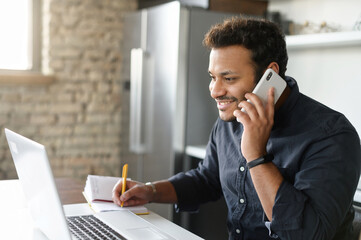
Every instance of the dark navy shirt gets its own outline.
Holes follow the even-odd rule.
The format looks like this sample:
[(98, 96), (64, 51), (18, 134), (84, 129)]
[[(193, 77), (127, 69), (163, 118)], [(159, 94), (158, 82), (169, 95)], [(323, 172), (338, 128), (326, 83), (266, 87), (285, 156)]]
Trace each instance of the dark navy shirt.
[(271, 223), (266, 219), (260, 201), (253, 185), (250, 173), (246, 166), (246, 161), (241, 152), (240, 145), (243, 129), (242, 124), (235, 122), (225, 122), (218, 119), (214, 126), (207, 146), (205, 159), (201, 161), (197, 169), (175, 175), (169, 179), (174, 186), (178, 197), (177, 210), (192, 211), (198, 210), (199, 204), (218, 199), (223, 196), (228, 206), (228, 216), (227, 220), (230, 239), (303, 239), (307, 240), (316, 239), (350, 239), (354, 212), (352, 204), (360, 173), (360, 140), (354, 128), (343, 115), (300, 93), (296, 81), (287, 76), (286, 81), (291, 89), (291, 93), (286, 101), (275, 114), (274, 125), (267, 146), (267, 152), (274, 155), (273, 163), (277, 166), (284, 178), (276, 196)]

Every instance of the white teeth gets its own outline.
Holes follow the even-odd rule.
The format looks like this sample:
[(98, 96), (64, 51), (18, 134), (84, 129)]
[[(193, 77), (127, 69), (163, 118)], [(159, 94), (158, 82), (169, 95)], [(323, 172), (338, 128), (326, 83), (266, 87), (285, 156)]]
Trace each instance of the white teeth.
[(223, 105), (225, 105), (231, 103), (229, 102), (221, 102), (218, 104)]

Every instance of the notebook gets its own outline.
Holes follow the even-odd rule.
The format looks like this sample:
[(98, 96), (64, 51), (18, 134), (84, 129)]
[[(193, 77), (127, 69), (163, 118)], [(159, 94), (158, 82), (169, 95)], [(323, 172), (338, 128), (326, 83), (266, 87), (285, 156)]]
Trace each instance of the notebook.
[[(38, 143), (16, 133), (6, 128), (5, 133), (18, 176), (25, 195), (29, 210), (35, 226), (42, 234), (45, 238), (44, 239), (60, 240), (79, 239), (70, 230), (68, 221), (64, 214), (51, 169), (46, 152), (45, 146)], [(102, 212), (87, 216), (83, 216), (80, 221), (87, 219), (94, 223), (100, 221), (104, 223), (96, 223), (97, 226), (102, 226), (107, 229), (110, 227), (120, 235), (116, 237), (110, 233), (108, 234), (115, 239), (144, 240), (144, 239), (153, 240), (169, 240), (174, 238), (165, 233), (155, 226), (129, 211), (118, 211), (114, 212)], [(88, 236), (87, 239), (94, 239)]]

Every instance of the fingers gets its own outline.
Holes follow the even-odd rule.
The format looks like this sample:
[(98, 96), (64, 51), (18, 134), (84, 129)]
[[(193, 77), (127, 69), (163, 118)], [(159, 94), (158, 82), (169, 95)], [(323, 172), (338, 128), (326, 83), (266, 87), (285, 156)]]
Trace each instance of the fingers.
[(137, 199), (130, 199), (128, 200), (123, 202), (123, 206), (125, 207), (132, 206), (145, 205), (143, 204), (149, 203), (144, 201), (145, 200)]
[[(117, 203), (116, 204), (120, 205), (121, 199), (120, 201), (120, 197), (122, 192), (123, 179), (120, 179), (115, 185), (112, 191), (112, 196), (113, 202)], [(126, 190), (131, 188), (139, 182), (128, 180), (126, 182)], [(119, 201), (119, 204), (118, 203)]]
[(122, 184), (122, 180), (121, 180), (114, 186), (113, 190), (112, 197), (114, 203), (120, 206), (123, 201), (123, 206), (128, 206), (143, 205), (149, 202), (149, 192), (148, 190), (143, 183), (135, 182), (137, 181), (132, 181), (130, 180), (126, 182), (127, 186), (126, 187), (127, 190), (122, 194), (121, 195)]
[(242, 122), (242, 119), (245, 114), (245, 113), (240, 110), (235, 110), (233, 113), (233, 115), (237, 118), (235, 119), (239, 122)]
[(274, 89), (273, 87), (269, 89), (267, 98), (267, 102), (265, 105), (263, 102), (258, 96), (252, 93), (249, 93), (245, 94), (245, 99), (246, 97), (247, 101), (241, 101), (238, 106), (240, 108), (244, 110), (235, 110), (233, 114), (237, 119), (238, 122), (243, 122), (256, 119), (261, 118), (273, 119), (274, 111)]
[(123, 202), (124, 206), (129, 206), (142, 205), (149, 202), (146, 196), (146, 187), (145, 189), (144, 185), (138, 185), (133, 188), (130, 189), (120, 196), (120, 201)]
[(263, 105), (262, 100), (252, 93), (247, 93), (244, 97), (248, 100), (246, 101), (241, 101), (238, 106), (238, 107), (242, 109), (243, 110), (235, 110), (233, 114), (237, 119), (238, 122), (244, 123), (250, 121), (250, 120), (259, 118), (264, 116), (264, 109)]
[(261, 99), (256, 95), (252, 93), (248, 93), (244, 96), (250, 101), (250, 104), (247, 100), (247, 103), (243, 103), (247, 112), (251, 119), (254, 119), (260, 117), (264, 117), (264, 105)]
[(121, 204), (120, 197), (122, 189), (122, 184), (123, 182), (121, 178), (115, 185), (112, 192), (112, 196), (113, 202), (117, 204), (118, 205), (120, 205)]

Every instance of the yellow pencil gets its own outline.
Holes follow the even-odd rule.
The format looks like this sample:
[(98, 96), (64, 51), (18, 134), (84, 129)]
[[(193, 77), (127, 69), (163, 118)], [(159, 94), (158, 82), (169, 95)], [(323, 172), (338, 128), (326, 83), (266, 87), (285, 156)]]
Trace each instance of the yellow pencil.
[[(128, 164), (126, 164), (123, 166), (122, 175), (122, 181), (123, 179), (122, 186), (122, 193), (123, 195), (126, 189), (126, 181), (128, 168)], [(121, 202), (121, 207), (123, 207), (123, 203), (125, 202)]]

